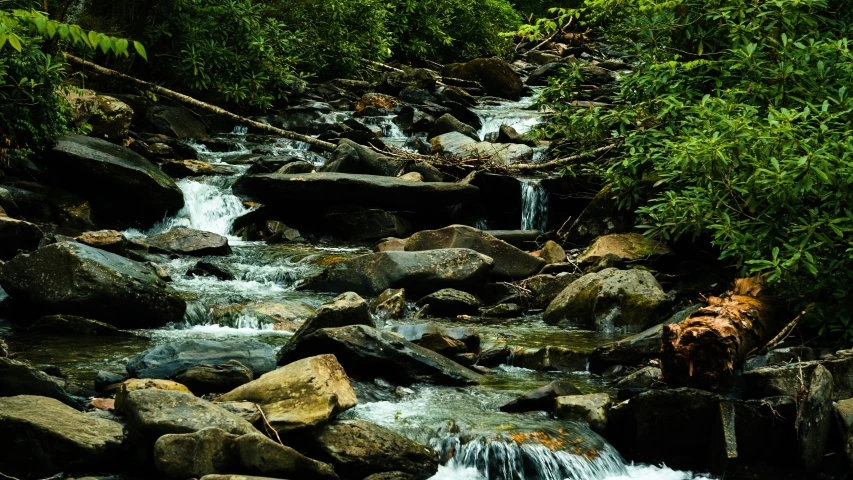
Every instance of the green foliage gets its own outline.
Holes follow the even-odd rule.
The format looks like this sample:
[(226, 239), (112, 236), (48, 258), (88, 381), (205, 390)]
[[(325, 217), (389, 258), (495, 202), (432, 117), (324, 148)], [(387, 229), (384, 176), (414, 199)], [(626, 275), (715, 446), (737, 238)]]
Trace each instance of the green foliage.
[(750, 0), (639, 0), (587, 0), (584, 9), (572, 13), (604, 28), (610, 41), (632, 55), (637, 69), (621, 79), (616, 108), (579, 109), (571, 104), (577, 98), (578, 72), (570, 70), (547, 89), (542, 101), (556, 110), (555, 124), (543, 134), (564, 136), (583, 148), (621, 141), (620, 156), (605, 167), (604, 177), (615, 185), (623, 203), (637, 207), (648, 233), (669, 238), (707, 236), (719, 250), (722, 258), (740, 267), (742, 274), (764, 273), (795, 306), (814, 301), (819, 305), (811, 320), (823, 333), (832, 332), (842, 341), (853, 340), (849, 297), (853, 268), (853, 100), (848, 90), (853, 84), (853, 59), (848, 44), (853, 9), (847, 0), (754, 1)]
[(511, 42), (500, 33), (516, 28), (521, 23), (521, 19), (510, 3), (505, 0), (393, 0), (389, 3), (390, 15), (388, 25), (394, 44), (394, 51), (402, 55), (436, 59), (440, 61), (451, 61), (487, 55), (505, 55), (510, 52)]

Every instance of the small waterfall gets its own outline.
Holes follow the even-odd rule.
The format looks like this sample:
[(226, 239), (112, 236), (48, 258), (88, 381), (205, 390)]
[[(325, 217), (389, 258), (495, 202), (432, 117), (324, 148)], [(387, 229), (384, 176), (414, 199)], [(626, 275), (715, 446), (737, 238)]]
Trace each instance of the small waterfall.
[(549, 193), (544, 187), (539, 179), (519, 179), (521, 186), (521, 208), (522, 212), (521, 225), (521, 230), (538, 230), (545, 231), (547, 228), (549, 200)]
[(232, 131), (232, 135), (242, 136), (246, 136), (248, 133), (248, 127), (241, 125), (235, 125), (235, 126)]
[(382, 131), (382, 136), (386, 138), (397, 139), (404, 139), (408, 137), (393, 120), (394, 120), (395, 116), (389, 116), (385, 117), (362, 117), (359, 121), (364, 124), (379, 127)]

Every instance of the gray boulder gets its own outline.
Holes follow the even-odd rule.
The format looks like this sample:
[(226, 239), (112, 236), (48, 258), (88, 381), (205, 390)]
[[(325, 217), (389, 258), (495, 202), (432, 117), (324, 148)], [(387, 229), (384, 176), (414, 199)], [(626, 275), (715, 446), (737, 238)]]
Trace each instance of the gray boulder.
[(0, 356), (0, 397), (8, 397), (26, 395), (52, 398), (78, 410), (82, 410), (82, 403), (65, 391), (63, 382), (59, 379), (40, 371), (31, 365), (5, 357)]
[(454, 132), (462, 134), (476, 142), (480, 142), (481, 140), (477, 131), (472, 127), (458, 120), (450, 114), (444, 114), (436, 120), (429, 132), (427, 138), (433, 138), (447, 133)]
[(481, 303), (474, 295), (458, 290), (446, 288), (425, 296), (418, 300), (417, 305), (429, 307), (428, 311), (429, 315), (442, 316), (472, 315), (476, 314)]
[(99, 107), (95, 112), (88, 122), (92, 127), (92, 135), (98, 137), (115, 141), (121, 140), (127, 137), (134, 114), (133, 108), (113, 96), (99, 95), (97, 97)]
[(407, 384), (422, 382), (451, 385), (468, 385), (478, 383), (480, 376), (456, 363), (434, 352), (414, 344), (395, 334), (362, 325), (354, 325), (349, 327), (321, 329), (307, 335), (294, 345), (286, 357), (278, 359), (280, 364), (318, 355), (333, 354), (349, 375), (358, 378), (372, 379), (380, 377), (395, 382)]
[(174, 380), (184, 385), (197, 394), (220, 393), (226, 392), (252, 381), (253, 377), (253, 372), (234, 359), (226, 363), (217, 365), (200, 364), (192, 366), (177, 375)]
[(233, 359), (251, 370), (256, 377), (275, 369), (275, 355), (270, 345), (253, 340), (220, 341), (196, 339), (187, 339), (168, 343), (152, 347), (127, 363), (127, 371), (133, 377), (143, 378), (170, 379), (192, 367), (200, 364), (215, 365), (226, 364)]
[(101, 224), (119, 228), (132, 227), (147, 227), (180, 210), (184, 204), (183, 194), (174, 181), (148, 160), (128, 149), (97, 138), (74, 135), (67, 135), (59, 138), (56, 147), (49, 153), (44, 155), (42, 160), (52, 178), (70, 191), (83, 197), (90, 201), (95, 214)]
[(87, 469), (98, 469), (121, 468), (125, 435), (121, 424), (109, 420), (97, 418), (77, 411), (54, 399), (38, 396), (21, 395), (12, 397), (0, 398), (0, 449), (2, 456), (3, 473), (24, 477), (29, 475), (48, 476), (60, 471), (77, 471)]
[(197, 256), (218, 255), (227, 255), (232, 253), (226, 237), (214, 233), (179, 227), (164, 233), (142, 239), (137, 242), (149, 247), (152, 251), (170, 254), (176, 254)]
[(43, 248), (30, 254), (20, 255), (0, 266), (0, 285), (15, 302), (25, 305), (29, 313), (39, 315), (64, 314), (76, 315), (106, 322), (121, 328), (155, 327), (182, 320), (186, 307), (185, 301), (148, 266), (102, 250), (77, 243), (60, 242)]
[(427, 251), (388, 251), (371, 254), (349, 259), (335, 264), (318, 276), (309, 279), (299, 288), (332, 292), (353, 291), (361, 294), (376, 295), (389, 288), (402, 288), (414, 292), (427, 292), (445, 288), (455, 288), (463, 290), (475, 290), (486, 282), (493, 265), (491, 258), (469, 249), (461, 248), (446, 248)]
[(407, 239), (405, 247), (407, 252), (436, 250), (437, 249), (470, 249), (492, 258), (494, 262), (492, 277), (504, 280), (518, 281), (537, 274), (545, 266), (545, 261), (531, 255), (487, 233), (472, 227), (461, 225), (452, 225), (441, 229), (422, 231), (415, 234)]
[(499, 409), (504, 412), (524, 412), (541, 410), (550, 412), (554, 409), (555, 401), (558, 397), (577, 395), (581, 395), (583, 393), (573, 385), (566, 381), (558, 380), (533, 391), (526, 393), (515, 399), (501, 406)]
[(568, 273), (562, 273), (558, 275), (550, 275), (542, 274), (534, 276), (528, 279), (527, 284), (527, 288), (531, 293), (532, 297), (531, 302), (531, 306), (535, 308), (545, 308), (566, 288), (579, 277), (576, 275)]

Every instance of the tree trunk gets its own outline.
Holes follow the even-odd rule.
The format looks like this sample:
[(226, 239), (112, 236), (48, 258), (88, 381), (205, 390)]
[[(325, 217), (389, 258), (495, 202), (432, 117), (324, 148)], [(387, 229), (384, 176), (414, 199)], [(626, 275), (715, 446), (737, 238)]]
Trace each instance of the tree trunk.
[(210, 104), (202, 102), (193, 98), (179, 93), (138, 79), (84, 60), (66, 53), (66, 59), (71, 63), (91, 70), (101, 75), (125, 81), (136, 85), (141, 88), (148, 90), (196, 108), (228, 118), (242, 125), (248, 126), (263, 132), (307, 143), (328, 151), (335, 150), (336, 144), (316, 139), (312, 137), (285, 130), (237, 115)]
[(663, 326), (661, 353), (661, 366), (665, 380), (671, 386), (687, 386), (713, 390), (726, 385), (736, 368), (740, 368), (750, 352), (762, 347), (776, 336), (784, 325), (778, 314), (778, 300), (771, 295), (758, 277), (736, 279), (735, 288), (725, 298), (709, 297), (707, 306), (690, 315), (683, 323)]

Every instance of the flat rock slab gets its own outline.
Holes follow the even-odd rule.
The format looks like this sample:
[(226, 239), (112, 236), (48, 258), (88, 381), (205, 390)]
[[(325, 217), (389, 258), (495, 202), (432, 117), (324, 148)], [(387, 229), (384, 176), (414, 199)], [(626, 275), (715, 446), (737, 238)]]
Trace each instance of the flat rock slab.
[(170, 254), (176, 254), (197, 256), (216, 255), (227, 255), (232, 252), (226, 237), (214, 233), (181, 227), (138, 241), (155, 251)]
[(132, 377), (170, 379), (184, 371), (199, 364), (220, 365), (235, 360), (251, 370), (256, 377), (275, 369), (275, 355), (270, 345), (252, 340), (219, 341), (196, 339), (190, 339), (159, 345), (148, 350), (128, 362), (127, 371)]
[(241, 177), (233, 187), (235, 193), (268, 205), (293, 206), (292, 202), (329, 204), (357, 202), (359, 205), (383, 208), (392, 210), (401, 209), (420, 211), (430, 211), (438, 207), (476, 201), (479, 199), (479, 189), (473, 186), (454, 183), (429, 182), (425, 183), (408, 181), (393, 177), (356, 174), (334, 173), (287, 174), (277, 174), (248, 175)]

